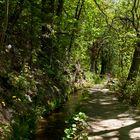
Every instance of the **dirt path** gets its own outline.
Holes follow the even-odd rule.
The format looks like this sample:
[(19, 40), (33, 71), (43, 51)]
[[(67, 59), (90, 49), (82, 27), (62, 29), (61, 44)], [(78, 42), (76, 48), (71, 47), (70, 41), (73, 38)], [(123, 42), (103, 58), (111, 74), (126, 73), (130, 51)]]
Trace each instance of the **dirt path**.
[(138, 115), (138, 112), (131, 107), (129, 107), (125, 104), (121, 103), (119, 103), (116, 97), (101, 85), (96, 85), (94, 88), (90, 89), (90, 97), (88, 101), (88, 102), (85, 103), (84, 108), (86, 108), (85, 112), (89, 117), (88, 124), (89, 122), (90, 127), (89, 140), (140, 140), (140, 115)]

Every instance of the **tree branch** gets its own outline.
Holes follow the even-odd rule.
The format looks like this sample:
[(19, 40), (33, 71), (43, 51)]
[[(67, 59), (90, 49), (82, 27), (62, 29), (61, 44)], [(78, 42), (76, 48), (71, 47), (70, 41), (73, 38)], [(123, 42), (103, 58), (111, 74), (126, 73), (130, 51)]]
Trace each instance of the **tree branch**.
[(136, 31), (137, 33), (138, 31), (138, 29), (135, 23), (135, 11), (137, 0), (134, 0), (133, 5), (131, 12), (132, 16), (132, 24)]
[(94, 0), (94, 1), (98, 8), (105, 17), (106, 22), (109, 26), (108, 20), (108, 17), (105, 13), (97, 2), (96, 0)]
[(118, 30), (112, 26), (114, 25), (112, 25), (115, 18), (117, 17), (114, 17), (114, 19), (113, 18), (111, 24), (109, 24), (108, 19), (108, 17), (99, 4), (98, 4), (96, 0), (94, 0), (94, 1), (98, 8), (105, 17), (105, 20), (107, 24), (109, 27), (110, 28), (111, 28), (116, 31)]
[(140, 0), (138, 0), (137, 3), (135, 10), (137, 21), (137, 28), (139, 28), (139, 24), (140, 16), (138, 10), (138, 9), (140, 6)]
[[(77, 21), (80, 19), (81, 12), (84, 5), (85, 0), (82, 0), (82, 3), (80, 4), (81, 0), (79, 0), (76, 8), (75, 17)], [(68, 50), (69, 54), (71, 51), (71, 50), (75, 36), (75, 30), (73, 30), (72, 33), (70, 41), (70, 44)], [(76, 27), (77, 23), (76, 21), (74, 24), (74, 29)], [(79, 8), (80, 5), (80, 9)]]

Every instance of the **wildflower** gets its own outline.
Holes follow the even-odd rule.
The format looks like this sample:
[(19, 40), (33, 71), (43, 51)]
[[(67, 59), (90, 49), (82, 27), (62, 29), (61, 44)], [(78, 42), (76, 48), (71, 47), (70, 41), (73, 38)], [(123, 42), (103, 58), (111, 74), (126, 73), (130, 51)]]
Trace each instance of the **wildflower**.
[(17, 98), (15, 97), (17, 96), (12, 96), (13, 99)]
[(9, 49), (13, 48), (12, 47), (12, 45), (10, 44), (6, 47)]
[(1, 103), (4, 108), (6, 105), (4, 101), (1, 102)]
[(21, 101), (21, 99), (19, 98), (17, 98), (17, 101)]

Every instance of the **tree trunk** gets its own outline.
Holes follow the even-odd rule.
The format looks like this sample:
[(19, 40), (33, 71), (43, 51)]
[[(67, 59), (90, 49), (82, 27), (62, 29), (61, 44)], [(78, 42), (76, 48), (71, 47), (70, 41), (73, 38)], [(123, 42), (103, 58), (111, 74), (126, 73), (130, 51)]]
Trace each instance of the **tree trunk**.
[(90, 71), (93, 72), (94, 72), (95, 68), (95, 62), (94, 58), (91, 58), (90, 67)]
[(109, 60), (110, 58), (109, 53), (109, 49), (106, 49), (102, 48), (101, 57), (101, 69), (100, 76), (103, 77), (104, 77), (105, 74), (110, 73), (110, 67), (109, 62), (110, 64)]
[(101, 61), (101, 72), (100, 73), (101, 77), (107, 73), (107, 62), (102, 56)]
[(93, 73), (97, 74), (98, 73), (98, 69), (97, 58), (93, 58), (95, 57), (91, 58), (91, 65), (90, 63), (91, 67), (90, 65), (90, 71)]
[(52, 61), (53, 45), (53, 41), (51, 35), (53, 28), (53, 22), (54, 10), (54, 6), (55, 0), (42, 0), (42, 30), (41, 45), (42, 45), (41, 49), (43, 53), (44, 54), (40, 54), (44, 57), (42, 57), (43, 61), (44, 61), (49, 65), (51, 65)]
[(133, 81), (137, 76), (139, 72), (140, 62), (140, 35), (137, 35), (137, 43), (134, 51), (132, 63), (131, 65), (127, 79), (127, 81)]
[(64, 0), (58, 0), (59, 4), (58, 2), (57, 12), (57, 16), (61, 16), (62, 14), (64, 2)]
[(5, 38), (6, 33), (8, 25), (8, 21), (9, 13), (9, 0), (6, 0), (6, 6), (5, 4), (6, 9), (5, 7), (6, 11), (5, 9), (6, 15), (5, 16), (5, 20), (4, 24), (5, 24), (2, 35), (2, 39), (0, 40), (1, 44), (1, 47), (3, 47), (3, 45)]
[[(77, 22), (75, 22), (73, 27), (76, 28), (78, 26), (78, 22), (80, 18), (82, 10), (84, 6), (85, 0), (82, 0), (82, 2), (79, 0), (78, 0), (78, 4), (77, 5), (75, 14), (75, 18)], [(69, 55), (71, 52), (71, 48), (72, 50), (73, 43), (75, 39), (75, 32), (76, 34), (75, 30), (72, 30), (72, 32), (70, 40), (70, 44), (68, 49)]]
[(22, 12), (24, 6), (25, 0), (20, 0), (17, 4), (13, 13), (13, 15), (12, 13), (9, 18), (9, 14), (9, 9), (8, 11), (9, 7), (9, 1), (7, 0), (7, 2), (6, 6), (7, 4), (6, 8), (7, 6), (6, 11), (5, 28), (3, 34), (2, 35), (2, 39), (0, 41), (1, 44), (0, 45), (3, 46), (6, 42), (7, 44), (7, 36), (11, 35), (14, 27), (16, 23), (20, 16), (20, 15)]

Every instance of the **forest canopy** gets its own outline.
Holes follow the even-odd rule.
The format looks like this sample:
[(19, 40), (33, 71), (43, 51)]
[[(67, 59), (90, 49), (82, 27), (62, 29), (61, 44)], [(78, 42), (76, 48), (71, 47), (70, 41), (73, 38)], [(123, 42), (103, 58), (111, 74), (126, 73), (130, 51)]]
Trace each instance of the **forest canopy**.
[(100, 79), (101, 80), (108, 75), (120, 81), (117, 87), (121, 93), (120, 97), (127, 99), (133, 105), (139, 104), (140, 98), (140, 80), (139, 76), (140, 58), (140, 0), (66, 0), (1, 0), (0, 1), (0, 80), (0, 100), (2, 108), (11, 108), (15, 110), (14, 116), (20, 120), (19, 118), (23, 116), (29, 118), (28, 112), (32, 112), (31, 115), (36, 114), (42, 115), (43, 111), (48, 113), (65, 101), (71, 92), (80, 87), (90, 85), (94, 83)]

